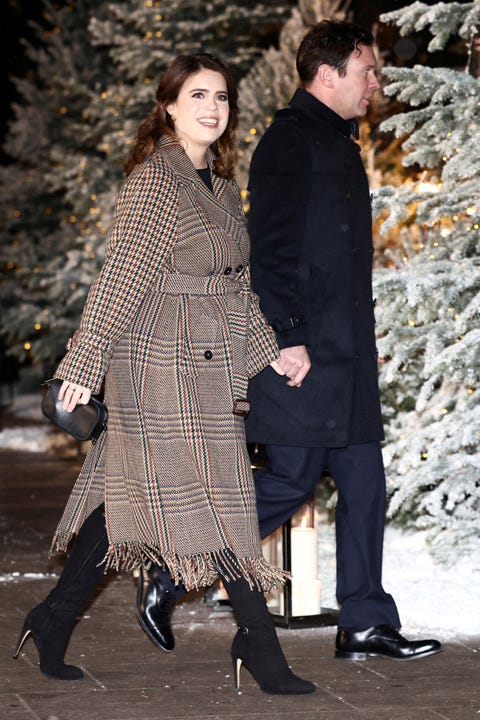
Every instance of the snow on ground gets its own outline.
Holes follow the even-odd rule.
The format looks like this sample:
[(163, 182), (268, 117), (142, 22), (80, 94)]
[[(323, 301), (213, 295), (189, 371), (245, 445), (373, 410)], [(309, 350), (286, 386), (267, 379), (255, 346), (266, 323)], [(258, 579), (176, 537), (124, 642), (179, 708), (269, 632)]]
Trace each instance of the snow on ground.
[[(398, 606), (404, 634), (413, 637), (428, 634), (442, 640), (480, 636), (480, 614), (478, 610), (480, 595), (480, 551), (474, 555), (459, 558), (454, 568), (446, 568), (433, 561), (428, 549), (425, 532), (406, 532), (387, 524), (385, 536), (383, 582), (385, 590), (393, 595)], [(47, 424), (0, 430), (0, 448), (8, 448), (20, 451), (42, 452), (52, 450), (52, 438), (58, 443), (58, 433), (51, 433), (51, 427)], [(319, 567), (322, 584), (322, 607), (335, 607), (335, 549), (334, 530), (331, 524), (323, 522), (318, 526), (319, 540)], [(15, 415), (36, 422), (42, 418), (38, 396), (22, 396), (16, 400)], [(0, 582), (19, 581), (18, 577), (6, 575), (0, 577)], [(28, 574), (28, 579), (35, 579), (36, 575)]]

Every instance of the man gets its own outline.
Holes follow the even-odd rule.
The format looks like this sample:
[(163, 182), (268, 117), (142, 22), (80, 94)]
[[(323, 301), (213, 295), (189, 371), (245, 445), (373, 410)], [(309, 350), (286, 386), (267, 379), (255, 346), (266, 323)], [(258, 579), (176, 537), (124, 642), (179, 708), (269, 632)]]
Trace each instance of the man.
[[(309, 499), (326, 466), (336, 484), (337, 596), (340, 607), (335, 656), (360, 660), (371, 654), (406, 660), (429, 655), (442, 649), (436, 640), (409, 641), (399, 634), (400, 621), (393, 598), (383, 590), (381, 581), (385, 502), (385, 478), (380, 445), (383, 435), (378, 386), (371, 275), (373, 251), (369, 187), (357, 144), (350, 136), (357, 133), (356, 117), (366, 115), (371, 97), (379, 87), (375, 74), (376, 63), (369, 32), (344, 22), (324, 21), (310, 29), (297, 51), (297, 68), (302, 84), (286, 109), (279, 111), (257, 146), (251, 162), (249, 228), (252, 243), (251, 266), (253, 284), (266, 317), (276, 331), (281, 352), (280, 365), (288, 380), (269, 367), (250, 381), (251, 411), (246, 423), (248, 442), (264, 444), (269, 466), (255, 473), (260, 532), (264, 538), (290, 517)], [(146, 578), (139, 584), (138, 611), (143, 627), (159, 648), (173, 648), (169, 611), (175, 597), (181, 594), (163, 571), (160, 576)]]
[(344, 22), (323, 21), (310, 30), (297, 51), (297, 70), (303, 87), (296, 91), (287, 109), (279, 111), (257, 146), (251, 162), (249, 228), (252, 243), (251, 264), (253, 288), (260, 297), (261, 308), (277, 334), (281, 354), (280, 365), (290, 381), (268, 368), (250, 381), (251, 412), (247, 420), (247, 440), (264, 445), (269, 466), (256, 472), (255, 480), (261, 531), (263, 538), (294, 514), (311, 496), (325, 466), (339, 489), (336, 511), (337, 597), (340, 607), (335, 656), (357, 659), (373, 654), (403, 659), (429, 655), (442, 649), (437, 640), (408, 641), (399, 634), (400, 621), (393, 598), (384, 591), (381, 581), (385, 502), (385, 478), (380, 445), (383, 435), (378, 386), (371, 275), (373, 250), (370, 198), (367, 178), (353, 134), (357, 136), (356, 117), (365, 115), (374, 92), (380, 87), (375, 74), (376, 62), (370, 32)]

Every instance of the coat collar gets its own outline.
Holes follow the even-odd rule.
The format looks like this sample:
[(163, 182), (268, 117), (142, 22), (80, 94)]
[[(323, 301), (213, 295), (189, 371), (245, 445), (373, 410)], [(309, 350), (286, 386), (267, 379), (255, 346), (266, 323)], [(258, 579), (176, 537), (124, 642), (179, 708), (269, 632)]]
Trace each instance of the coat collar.
[(344, 119), (306, 90), (299, 88), (295, 93), (289, 104), (293, 108), (297, 108), (305, 112), (305, 113), (318, 119), (320, 118), (328, 122), (340, 131), (344, 136), (348, 138), (352, 136), (358, 140), (358, 124), (355, 118), (346, 120)]
[(207, 150), (207, 162), (211, 172), (213, 189), (213, 194), (198, 174), (193, 164), (180, 143), (175, 139), (163, 135), (157, 146), (157, 151), (169, 165), (179, 180), (185, 187), (187, 193), (192, 201), (200, 206), (213, 223), (226, 229), (231, 234), (238, 232), (239, 210), (240, 203), (238, 192), (231, 192), (231, 183), (227, 180), (216, 175), (214, 171), (214, 154), (211, 150)]
[[(203, 181), (198, 174), (192, 162), (179, 142), (174, 138), (167, 136), (162, 136), (158, 144), (158, 150), (163, 155), (178, 177), (185, 181), (192, 183), (202, 191), (210, 192)], [(207, 163), (210, 169), (212, 178), (213, 192), (216, 197), (221, 196), (228, 182), (214, 173), (214, 153), (209, 149), (207, 152)]]

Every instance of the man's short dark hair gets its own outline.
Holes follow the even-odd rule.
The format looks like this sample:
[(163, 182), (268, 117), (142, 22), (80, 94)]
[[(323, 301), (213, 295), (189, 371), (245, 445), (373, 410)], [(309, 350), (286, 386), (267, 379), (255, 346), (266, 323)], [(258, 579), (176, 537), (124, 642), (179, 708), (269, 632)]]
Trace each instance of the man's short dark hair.
[(336, 69), (340, 77), (344, 77), (346, 73), (346, 67), (351, 54), (361, 45), (372, 46), (374, 41), (372, 33), (368, 30), (344, 21), (324, 20), (311, 28), (302, 41), (297, 52), (296, 67), (301, 81), (304, 86), (312, 82), (320, 66), (326, 64)]

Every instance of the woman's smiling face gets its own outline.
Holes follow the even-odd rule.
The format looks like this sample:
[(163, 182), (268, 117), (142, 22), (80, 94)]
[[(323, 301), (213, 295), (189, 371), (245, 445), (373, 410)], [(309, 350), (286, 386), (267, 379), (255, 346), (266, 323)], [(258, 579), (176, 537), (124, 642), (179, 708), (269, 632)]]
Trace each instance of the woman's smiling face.
[(175, 102), (170, 104), (167, 108), (168, 113), (173, 117), (175, 132), (196, 168), (205, 167), (206, 163), (205, 158), (208, 147), (222, 135), (226, 128), (229, 116), (229, 103), (226, 82), (220, 73), (203, 68), (199, 71), (191, 75), (184, 83)]

